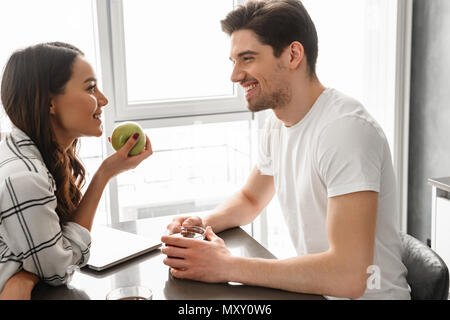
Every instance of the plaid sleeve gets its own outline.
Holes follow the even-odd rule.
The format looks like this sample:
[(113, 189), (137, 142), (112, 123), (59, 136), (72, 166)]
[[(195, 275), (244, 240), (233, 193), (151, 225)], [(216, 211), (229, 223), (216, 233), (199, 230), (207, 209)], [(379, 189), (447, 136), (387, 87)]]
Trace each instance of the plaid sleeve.
[(27, 172), (14, 175), (7, 178), (2, 185), (0, 192), (0, 233), (8, 249), (8, 254), (0, 257), (2, 263), (14, 262), (19, 264), (19, 268), (35, 274), (51, 285), (59, 285), (65, 283), (67, 279), (66, 271), (69, 266), (74, 265), (82, 266), (86, 264), (89, 257), (90, 242), (91, 240), (89, 231), (76, 223), (68, 223), (62, 226), (55, 210), (57, 203), (56, 197), (49, 185), (47, 178), (38, 173)]

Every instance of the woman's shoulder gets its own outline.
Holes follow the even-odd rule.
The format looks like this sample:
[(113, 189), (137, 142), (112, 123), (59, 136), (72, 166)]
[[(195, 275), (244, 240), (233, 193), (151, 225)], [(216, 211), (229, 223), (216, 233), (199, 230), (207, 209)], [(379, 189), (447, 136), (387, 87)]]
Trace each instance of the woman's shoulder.
[(57, 204), (55, 189), (49, 179), (41, 173), (22, 170), (23, 171), (12, 173), (0, 182), (0, 221), (9, 216), (13, 215), (18, 212), (16, 208), (20, 208), (20, 212), (32, 207), (43, 206), (48, 206), (54, 210)]
[(17, 184), (22, 184), (26, 187), (31, 187), (31, 184), (39, 184), (45, 186), (47, 190), (54, 192), (55, 188), (54, 180), (40, 156), (35, 154), (34, 150), (26, 150), (36, 146), (26, 145), (19, 146), (10, 139), (7, 138), (0, 143), (0, 186), (3, 186), (6, 180), (13, 181)]

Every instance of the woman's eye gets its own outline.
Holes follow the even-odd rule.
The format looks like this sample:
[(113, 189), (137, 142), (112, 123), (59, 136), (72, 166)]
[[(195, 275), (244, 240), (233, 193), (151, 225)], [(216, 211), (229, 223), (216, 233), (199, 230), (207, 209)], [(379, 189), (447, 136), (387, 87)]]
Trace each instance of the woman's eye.
[(96, 86), (94, 84), (92, 87), (91, 85), (88, 89), (89, 92), (93, 94), (94, 92), (95, 94), (95, 90)]

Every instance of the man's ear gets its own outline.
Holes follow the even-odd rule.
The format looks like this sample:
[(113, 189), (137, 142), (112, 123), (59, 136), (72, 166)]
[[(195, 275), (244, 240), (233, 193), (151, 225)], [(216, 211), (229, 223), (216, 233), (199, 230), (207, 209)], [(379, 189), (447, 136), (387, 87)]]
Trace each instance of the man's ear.
[(288, 48), (289, 52), (289, 56), (290, 60), (289, 61), (289, 65), (291, 69), (297, 69), (305, 58), (305, 54), (303, 45), (299, 42), (295, 41), (290, 44)]

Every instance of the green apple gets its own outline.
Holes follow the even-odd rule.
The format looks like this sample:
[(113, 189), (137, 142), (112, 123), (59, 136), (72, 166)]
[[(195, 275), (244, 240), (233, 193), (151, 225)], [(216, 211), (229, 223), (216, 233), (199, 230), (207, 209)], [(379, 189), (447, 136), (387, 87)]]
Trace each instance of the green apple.
[(111, 138), (111, 142), (113, 147), (116, 151), (122, 147), (130, 137), (132, 137), (135, 133), (139, 133), (138, 141), (128, 154), (129, 156), (133, 156), (139, 154), (144, 148), (146, 144), (146, 138), (142, 128), (137, 123), (130, 121), (117, 125), (113, 131)]

